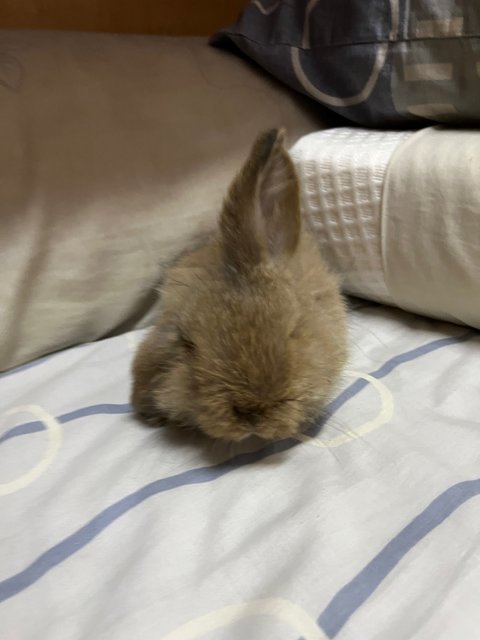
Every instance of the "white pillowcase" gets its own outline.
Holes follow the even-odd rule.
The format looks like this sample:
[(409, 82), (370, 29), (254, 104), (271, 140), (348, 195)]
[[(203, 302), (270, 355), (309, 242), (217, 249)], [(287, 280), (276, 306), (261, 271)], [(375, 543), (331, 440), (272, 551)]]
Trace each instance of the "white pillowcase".
[(331, 266), (343, 276), (345, 290), (349, 293), (400, 307), (407, 310), (480, 328), (480, 132), (431, 127), (416, 133), (344, 128), (309, 134), (290, 149), (300, 178), (303, 207), (317, 232), (322, 251)]

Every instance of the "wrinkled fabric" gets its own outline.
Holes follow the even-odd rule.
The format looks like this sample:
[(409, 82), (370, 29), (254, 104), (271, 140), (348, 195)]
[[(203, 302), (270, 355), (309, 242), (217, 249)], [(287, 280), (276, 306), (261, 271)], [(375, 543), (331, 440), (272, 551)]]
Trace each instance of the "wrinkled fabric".
[(349, 314), (350, 356), (345, 375), (326, 411), (327, 415), (302, 442), (286, 441), (268, 445), (258, 442), (232, 447), (141, 425), (132, 418), (129, 405), (129, 368), (141, 331), (70, 349), (3, 374), (0, 378), (0, 614), (2, 637), (29, 640), (145, 639), (262, 640), (374, 638), (378, 640), (472, 640), (480, 626), (478, 502), (480, 498), (478, 400), (479, 334), (463, 327), (427, 320), (387, 308), (359, 303)]
[(264, 129), (285, 125), (292, 143), (304, 134), (322, 127), (319, 117), (298, 97), (246, 63), (208, 46), (203, 38), (174, 38), (94, 34), (0, 31), (0, 371), (62, 348), (147, 324), (157, 301), (153, 289), (160, 277), (160, 265), (185, 245), (186, 239), (216, 216), (228, 184), (245, 159), (255, 137)]

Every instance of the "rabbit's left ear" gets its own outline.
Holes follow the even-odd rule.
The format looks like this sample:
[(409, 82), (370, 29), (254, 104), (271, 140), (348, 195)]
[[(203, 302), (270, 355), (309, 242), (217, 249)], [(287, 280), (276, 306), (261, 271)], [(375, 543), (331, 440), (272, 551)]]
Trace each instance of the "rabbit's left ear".
[(243, 168), (232, 184), (222, 212), (220, 222), (227, 258), (233, 260), (237, 266), (251, 266), (272, 258), (286, 257), (294, 253), (298, 245), (301, 227), (298, 180), (290, 157), (284, 146), (284, 130), (273, 130), (259, 136), (255, 143), (248, 159)]

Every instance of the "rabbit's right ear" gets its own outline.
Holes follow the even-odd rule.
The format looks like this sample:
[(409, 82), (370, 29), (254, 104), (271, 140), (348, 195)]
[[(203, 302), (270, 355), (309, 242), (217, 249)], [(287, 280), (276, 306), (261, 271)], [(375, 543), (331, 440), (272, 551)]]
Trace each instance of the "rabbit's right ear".
[(284, 130), (271, 130), (258, 137), (244, 166), (231, 185), (221, 213), (220, 223), (225, 259), (238, 271), (272, 259), (280, 259), (292, 255), (297, 248), (301, 227), (301, 221), (298, 182), (291, 158), (284, 147)]

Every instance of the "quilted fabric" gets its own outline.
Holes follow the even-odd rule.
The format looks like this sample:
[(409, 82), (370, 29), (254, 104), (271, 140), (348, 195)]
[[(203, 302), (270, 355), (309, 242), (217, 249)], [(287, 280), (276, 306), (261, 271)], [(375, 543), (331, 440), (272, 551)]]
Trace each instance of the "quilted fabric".
[(480, 328), (480, 298), (478, 294), (480, 263), (480, 182), (480, 132), (470, 129), (454, 130), (438, 125), (415, 131), (384, 131), (343, 127), (310, 134), (297, 141), (290, 151), (299, 177), (304, 214), (316, 233), (321, 250), (332, 269), (342, 276), (345, 290), (350, 293), (436, 318)]
[(350, 293), (386, 303), (393, 302), (385, 282), (381, 240), (381, 209), (386, 170), (393, 153), (398, 146), (412, 134), (408, 132), (386, 132), (344, 127), (313, 133), (303, 137), (294, 145), (290, 152), (295, 164), (300, 183), (303, 208), (317, 234), (322, 253), (334, 270), (341, 274), (345, 289)]

